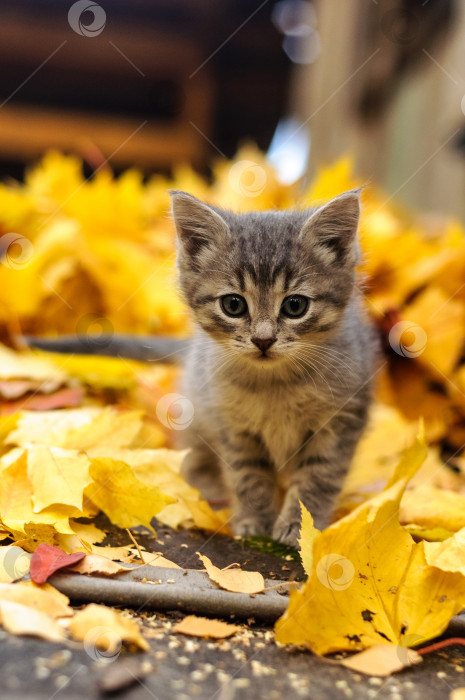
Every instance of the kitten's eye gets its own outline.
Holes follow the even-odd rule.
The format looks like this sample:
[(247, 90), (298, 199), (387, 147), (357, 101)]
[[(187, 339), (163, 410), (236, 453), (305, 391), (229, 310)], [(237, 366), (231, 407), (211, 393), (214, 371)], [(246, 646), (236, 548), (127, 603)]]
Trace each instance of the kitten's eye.
[(286, 316), (290, 318), (298, 318), (304, 315), (308, 308), (309, 303), (309, 299), (307, 297), (300, 295), (294, 295), (286, 298), (283, 302), (281, 308), (281, 312)]
[(221, 297), (221, 305), (223, 310), (228, 316), (237, 317), (243, 316), (247, 311), (248, 308), (246, 300), (242, 296), (233, 294), (229, 294)]

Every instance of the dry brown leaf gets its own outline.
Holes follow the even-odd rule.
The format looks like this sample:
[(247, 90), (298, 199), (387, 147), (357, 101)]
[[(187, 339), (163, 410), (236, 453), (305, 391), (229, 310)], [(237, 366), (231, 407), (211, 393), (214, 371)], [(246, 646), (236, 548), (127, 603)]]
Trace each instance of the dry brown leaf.
[(16, 587), (20, 586), (29, 588), (38, 589), (45, 591), (49, 593), (59, 600), (63, 605), (68, 606), (70, 602), (69, 598), (49, 583), (44, 583), (39, 586), (33, 582), (29, 580), (16, 583)]
[(49, 615), (54, 618), (69, 617), (74, 614), (73, 610), (68, 606), (66, 597), (64, 596), (51, 586), (46, 589), (29, 581), (27, 585), (21, 585), (4, 583), (0, 583), (0, 601), (7, 601), (17, 603)]
[(56, 642), (64, 641), (65, 637), (63, 630), (52, 616), (40, 610), (15, 602), (4, 600), (0, 600), (0, 617), (1, 623), (6, 630), (17, 635), (37, 636), (46, 640)]
[(72, 566), (68, 573), (89, 574), (98, 574), (113, 575), (130, 570), (126, 567), (122, 566), (103, 556), (95, 554), (87, 554), (84, 559)]
[(231, 636), (240, 630), (239, 626), (230, 624), (216, 619), (210, 619), (193, 615), (189, 615), (179, 622), (173, 628), (175, 632), (185, 635), (208, 638), (223, 639)]
[(341, 661), (340, 664), (354, 671), (366, 674), (372, 676), (388, 676), (409, 666), (420, 663), (424, 658), (414, 650), (392, 644), (380, 644), (369, 648)]
[(254, 572), (244, 571), (238, 568), (224, 569), (222, 570), (212, 564), (209, 558), (197, 552), (197, 554), (204, 565), (210, 579), (222, 588), (231, 592), (253, 594), (259, 593), (264, 590), (265, 584), (263, 576), (258, 572)]
[(119, 645), (123, 642), (136, 646), (144, 651), (149, 650), (149, 645), (142, 636), (137, 623), (133, 620), (124, 616), (117, 610), (101, 605), (89, 604), (70, 621), (69, 630), (74, 638), (108, 652), (116, 651)]
[[(157, 567), (170, 568), (181, 569), (182, 567), (173, 562), (162, 555), (158, 554), (154, 555), (149, 553), (143, 552), (145, 563), (149, 565)], [(136, 555), (137, 550), (133, 549), (131, 551)]]

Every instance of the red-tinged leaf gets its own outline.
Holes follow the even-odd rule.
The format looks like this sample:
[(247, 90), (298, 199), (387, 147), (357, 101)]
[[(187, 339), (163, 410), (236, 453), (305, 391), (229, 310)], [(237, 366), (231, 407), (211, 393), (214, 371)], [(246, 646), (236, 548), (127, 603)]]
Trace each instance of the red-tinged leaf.
[(81, 387), (73, 387), (71, 388), (63, 388), (51, 394), (33, 394), (14, 401), (5, 401), (0, 403), (0, 415), (9, 415), (19, 410), (48, 410), (62, 408), (67, 408), (81, 405), (85, 390)]
[(86, 556), (84, 552), (78, 552), (71, 554), (66, 553), (58, 547), (42, 543), (36, 549), (32, 556), (30, 564), (30, 574), (32, 581), (38, 584), (45, 583), (51, 575), (62, 568), (72, 566), (81, 560)]

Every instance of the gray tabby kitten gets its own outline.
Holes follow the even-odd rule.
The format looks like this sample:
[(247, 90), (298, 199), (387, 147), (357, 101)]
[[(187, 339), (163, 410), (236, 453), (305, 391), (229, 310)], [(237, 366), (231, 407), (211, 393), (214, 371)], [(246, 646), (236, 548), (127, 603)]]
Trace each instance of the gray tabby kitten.
[(360, 191), (349, 191), (314, 211), (274, 211), (237, 214), (210, 206), (184, 192), (172, 191), (172, 209), (178, 236), (178, 261), (180, 285), (194, 316), (196, 331), (186, 363), (183, 393), (192, 401), (196, 415), (182, 442), (192, 449), (183, 467), (186, 478), (210, 499), (224, 498), (228, 490), (232, 499), (234, 530), (237, 535), (268, 534), (282, 543), (296, 545), (300, 527), (300, 501), (311, 511), (318, 529), (328, 526), (333, 502), (339, 491), (366, 422), (377, 344), (362, 311), (355, 270), (358, 258), (357, 230), (360, 212)]

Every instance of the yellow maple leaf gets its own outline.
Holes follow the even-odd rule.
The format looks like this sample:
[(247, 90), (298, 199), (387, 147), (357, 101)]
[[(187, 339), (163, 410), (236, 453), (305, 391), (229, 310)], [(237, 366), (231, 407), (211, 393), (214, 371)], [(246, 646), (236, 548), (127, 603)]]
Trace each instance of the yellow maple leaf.
[(444, 375), (450, 374), (459, 360), (462, 349), (465, 332), (465, 304), (460, 300), (452, 298), (437, 286), (431, 285), (412, 301), (402, 312), (402, 318), (406, 323), (406, 328), (397, 341), (401, 349), (406, 353), (410, 352), (442, 379)]
[(90, 461), (86, 455), (75, 450), (66, 450), (58, 448), (38, 446), (27, 451), (28, 477), (32, 486), (32, 499), (35, 512), (39, 512), (48, 507), (57, 504), (74, 506), (78, 511), (82, 511), (83, 503), (83, 493), (85, 488), (91, 481), (89, 474)]
[(186, 455), (186, 450), (158, 449), (127, 449), (94, 447), (86, 453), (91, 457), (106, 457), (125, 462), (130, 466), (135, 477), (145, 484), (156, 487), (173, 498), (174, 502), (161, 510), (157, 515), (157, 519), (175, 529), (181, 525), (194, 525), (199, 528), (212, 531), (219, 531), (230, 534), (230, 530), (227, 525), (229, 514), (225, 511), (213, 511), (208, 502), (203, 499), (199, 491), (187, 483), (180, 473), (181, 465)]
[(400, 512), (400, 522), (404, 524), (413, 523), (418, 526), (426, 528), (442, 528), (455, 533), (465, 527), (465, 495), (437, 488), (428, 484), (424, 484), (407, 491), (401, 503)]
[(300, 555), (303, 567), (307, 576), (311, 575), (313, 567), (313, 549), (315, 538), (319, 532), (314, 526), (313, 518), (301, 501), (300, 505), (301, 509), (301, 528), (300, 537), (298, 541), (300, 546)]
[(39, 513), (34, 513), (32, 500), (33, 494), (32, 486), (28, 477), (27, 456), (26, 451), (19, 451), (11, 463), (4, 465), (1, 470), (2, 486), (0, 490), (0, 521), (5, 529), (9, 531), (15, 539), (23, 539), (26, 535), (32, 544), (31, 551), (42, 541), (49, 541), (55, 531), (65, 534), (74, 534), (69, 524), (69, 515), (83, 515), (79, 510), (72, 506), (64, 506), (59, 504), (46, 508)]
[(112, 522), (123, 528), (129, 528), (139, 525), (144, 525), (153, 530), (150, 524), (151, 520), (158, 512), (171, 503), (175, 503), (175, 499), (163, 493), (159, 488), (145, 484), (135, 477), (131, 469), (127, 463), (107, 458), (96, 458), (91, 460), (90, 475), (94, 481), (86, 488), (85, 495), (107, 515)]
[(122, 447), (131, 444), (141, 429), (141, 411), (121, 411), (109, 406), (104, 408), (96, 407), (89, 407), (77, 409), (65, 409), (36, 412), (23, 411), (20, 415), (16, 427), (6, 438), (6, 443), (20, 445), (39, 444), (70, 449), (78, 449), (85, 450), (96, 445), (114, 447)]
[(424, 542), (425, 557), (428, 564), (447, 572), (459, 572), (465, 576), (465, 527), (443, 542)]
[(426, 447), (420, 438), (407, 452), (395, 475), (396, 481), (380, 494), (362, 505), (316, 537), (313, 550), (314, 564), (311, 576), (301, 589), (291, 593), (288, 609), (276, 625), (276, 638), (278, 642), (305, 645), (316, 653), (323, 654), (345, 649), (358, 650), (385, 642), (407, 646), (435, 637), (444, 630), (452, 616), (465, 607), (465, 579), (461, 574), (441, 571), (427, 564), (423, 542), (417, 544), (398, 522), (399, 504), (408, 481), (424, 456)]

